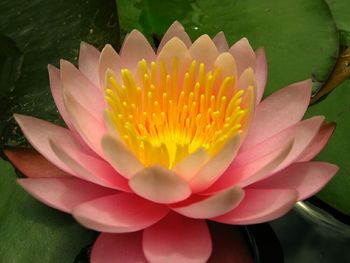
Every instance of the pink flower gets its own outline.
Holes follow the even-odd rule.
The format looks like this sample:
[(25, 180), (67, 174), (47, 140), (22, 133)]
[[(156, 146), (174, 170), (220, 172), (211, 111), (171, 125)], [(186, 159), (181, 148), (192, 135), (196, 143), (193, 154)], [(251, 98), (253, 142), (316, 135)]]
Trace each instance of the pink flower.
[(73, 215), (76, 220), (86, 227), (102, 232), (95, 243), (91, 257), (92, 262), (119, 262), (186, 263), (206, 262), (211, 255), (212, 243), (206, 219), (236, 225), (260, 223), (275, 219), (285, 214), (298, 201), (313, 195), (328, 182), (337, 170), (336, 166), (323, 162), (310, 161), (326, 144), (335, 126), (325, 123), (322, 116), (301, 120), (308, 106), (311, 92), (311, 81), (307, 80), (287, 86), (261, 101), (267, 77), (267, 68), (264, 49), (253, 51), (247, 39), (243, 38), (229, 48), (223, 34), (219, 33), (213, 40), (206, 35), (201, 36), (193, 44), (179, 23), (175, 22), (166, 33), (156, 53), (141, 33), (135, 30), (127, 36), (119, 55), (107, 44), (101, 52), (82, 42), (78, 70), (70, 62), (62, 60), (59, 69), (49, 65), (50, 84), (55, 102), (68, 129), (28, 116), (14, 115), (25, 135), (34, 148), (54, 166), (38, 156), (24, 160), (8, 154), (13, 161), (30, 178), (18, 179), (19, 184), (36, 198), (48, 205)]

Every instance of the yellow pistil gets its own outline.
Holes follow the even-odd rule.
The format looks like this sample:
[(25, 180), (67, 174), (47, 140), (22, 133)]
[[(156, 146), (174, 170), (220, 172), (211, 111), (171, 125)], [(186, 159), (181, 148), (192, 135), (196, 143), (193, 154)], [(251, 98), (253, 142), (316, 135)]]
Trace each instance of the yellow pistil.
[(253, 96), (252, 87), (247, 88), (248, 92), (236, 88), (236, 76), (222, 76), (220, 68), (216, 68), (212, 71), (207, 71), (203, 63), (192, 62), (184, 74), (178, 60), (174, 58), (171, 72), (167, 70), (164, 62), (160, 61), (148, 63), (144, 59), (139, 62), (134, 75), (127, 69), (121, 69), (121, 80), (117, 79), (111, 71), (107, 72), (105, 94), (108, 107), (106, 111), (117, 132), (124, 141), (127, 146), (145, 166), (159, 164), (170, 169), (188, 155), (194, 152), (203, 147), (210, 155), (215, 155), (227, 141), (243, 131), (250, 108), (241, 106), (245, 95)]

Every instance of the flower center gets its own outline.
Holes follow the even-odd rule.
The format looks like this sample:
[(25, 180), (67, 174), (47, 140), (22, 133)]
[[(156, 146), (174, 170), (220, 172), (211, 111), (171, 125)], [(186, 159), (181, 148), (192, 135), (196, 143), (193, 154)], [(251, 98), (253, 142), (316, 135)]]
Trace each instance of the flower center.
[(144, 59), (139, 62), (135, 71), (134, 75), (127, 69), (121, 70), (120, 78), (110, 71), (106, 74), (106, 89), (107, 113), (117, 132), (129, 149), (146, 166), (158, 164), (170, 169), (185, 157), (203, 147), (212, 156), (218, 152), (228, 140), (242, 132), (250, 109), (242, 101), (247, 90), (237, 90), (236, 76), (223, 76), (219, 67), (207, 72), (205, 66), (194, 61), (186, 68), (179, 67), (178, 59), (174, 58), (171, 70), (167, 69), (165, 63), (161, 61), (147, 63)]

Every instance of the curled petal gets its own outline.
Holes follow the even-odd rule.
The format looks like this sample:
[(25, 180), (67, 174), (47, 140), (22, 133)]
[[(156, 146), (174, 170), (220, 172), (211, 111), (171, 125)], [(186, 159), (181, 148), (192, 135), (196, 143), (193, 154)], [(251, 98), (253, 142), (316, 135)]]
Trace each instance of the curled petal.
[(79, 70), (97, 87), (99, 87), (100, 83), (99, 82), (99, 73), (98, 69), (100, 53), (95, 47), (84, 42), (81, 42), (80, 48), (79, 61)]
[(169, 28), (164, 35), (159, 45), (158, 49), (158, 53), (160, 52), (166, 43), (174, 37), (176, 37), (180, 39), (186, 46), (188, 48), (191, 46), (192, 42), (190, 38), (184, 29), (184, 27), (177, 21), (175, 21)]
[(207, 261), (212, 251), (212, 244), (209, 231), (205, 221), (186, 218), (176, 214), (172, 213), (156, 224), (144, 230), (143, 241), (143, 248), (145, 255), (149, 262), (156, 263), (180, 263), (202, 263)]
[(328, 163), (320, 162), (303, 162), (301, 163), (295, 163), (283, 170), (264, 180), (258, 182), (251, 186), (252, 188), (273, 189), (277, 188), (281, 189), (285, 188), (292, 189), (296, 189), (298, 192), (298, 200), (302, 200), (307, 198), (311, 196), (317, 192), (334, 176), (338, 169), (338, 167), (334, 165)]
[(157, 203), (163, 203), (165, 204), (178, 202), (183, 200), (190, 196), (191, 190), (187, 182), (182, 178), (178, 176), (172, 172), (160, 166), (155, 166), (151, 167), (145, 168), (132, 177), (129, 182), (129, 185), (134, 192), (140, 196), (147, 199)]
[(83, 225), (87, 227), (101, 232), (118, 233), (134, 232), (149, 227), (164, 217), (168, 213), (169, 209), (165, 206), (153, 203), (139, 197), (134, 194), (122, 193), (115, 194), (107, 196), (84, 203), (74, 208), (72, 212), (73, 216)]
[(335, 127), (335, 123), (323, 123), (318, 134), (317, 135), (314, 139), (312, 143), (300, 157), (297, 162), (309, 161), (313, 159), (325, 146), (329, 140), (334, 131)]
[(170, 207), (171, 209), (187, 217), (194, 218), (199, 218), (203, 219), (215, 217), (226, 213), (236, 207), (242, 199), (244, 195), (244, 191), (238, 187), (235, 187), (228, 189), (210, 196), (194, 196), (183, 202)]
[(37, 199), (46, 204), (52, 207), (60, 210), (64, 212), (71, 213), (74, 207), (88, 201), (115, 193), (114, 190), (106, 188), (75, 178), (30, 178), (26, 179), (17, 179), (18, 182), (23, 188)]
[(105, 233), (101, 233), (95, 242), (91, 252), (91, 263), (115, 263), (117, 258), (117, 262), (126, 263), (148, 263), (144, 255), (142, 248), (142, 232), (138, 230), (138, 232), (118, 234)]
[(256, 224), (266, 222), (277, 218), (283, 215), (289, 211), (293, 206), (297, 200), (298, 196), (297, 191), (289, 189), (245, 189), (245, 197), (237, 208), (226, 214), (212, 219), (212, 220), (228, 224), (235, 224), (239, 225), (248, 224)]

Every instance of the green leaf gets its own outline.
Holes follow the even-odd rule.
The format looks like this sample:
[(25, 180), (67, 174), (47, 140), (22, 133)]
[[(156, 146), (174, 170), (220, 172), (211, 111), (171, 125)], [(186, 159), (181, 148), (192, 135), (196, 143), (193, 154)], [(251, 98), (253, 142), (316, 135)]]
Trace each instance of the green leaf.
[(269, 78), (266, 95), (290, 83), (309, 78), (313, 76), (315, 80), (315, 92), (322, 85), (333, 67), (338, 53), (338, 33), (328, 7), (323, 0), (287, 0), (283, 1), (265, 0), (259, 1), (253, 0), (239, 1), (223, 0), (218, 2), (210, 0), (187, 1), (127, 0), (117, 0), (120, 17), (120, 23), (123, 33), (139, 27), (149, 38), (159, 40), (167, 27), (175, 20), (181, 21), (193, 40), (201, 34), (208, 34), (213, 37), (218, 31), (224, 31), (228, 40), (231, 44), (243, 37), (247, 37), (255, 49), (262, 46), (266, 48), (269, 67)]
[[(101, 48), (108, 42), (118, 47), (119, 41), (119, 29), (115, 4), (114, 0), (78, 0), (74, 1), (66, 0), (59, 1), (41, 0), (25, 2), (18, 0), (1, 0), (0, 5), (0, 32), (12, 39), (13, 44), (10, 48), (17, 46), (19, 50), (23, 55), (23, 63), (19, 77), (11, 94), (7, 95), (7, 99), (1, 107), (6, 110), (0, 113), (3, 127), (3, 131), (0, 135), (0, 146), (4, 143), (17, 145), (25, 143), (22, 136), (11, 116), (15, 113), (21, 113), (35, 116), (52, 121), (62, 123), (58, 114), (49, 90), (47, 68), (48, 64), (58, 65), (61, 58), (76, 62), (78, 57), (80, 42), (84, 41)], [(1, 77), (1, 84), (7, 87), (12, 86), (12, 82), (4, 83)], [(5, 43), (0, 39), (0, 47)]]
[(331, 93), (330, 93), (326, 99), (310, 107), (307, 112), (306, 117), (309, 117), (317, 115), (324, 115), (327, 120), (336, 122), (337, 126), (335, 131), (330, 141), (324, 150), (318, 155), (316, 159), (333, 163), (338, 165), (340, 169), (336, 176), (331, 181), (318, 195), (319, 198), (333, 207), (350, 216), (350, 197), (349, 193), (350, 185), (350, 164), (349, 160), (350, 152), (350, 142), (349, 138), (350, 124), (350, 105), (349, 101), (350, 95), (350, 81), (348, 80), (341, 85)]
[(0, 203), (0, 213), (1, 217), (0, 226), (0, 262), (12, 263), (18, 263), (22, 262), (31, 263), (43, 262), (58, 263), (73, 262), (82, 247), (92, 244), (96, 236), (95, 232), (87, 230), (74, 221), (72, 217), (68, 215), (50, 208), (35, 200), (25, 192), (16, 182), (16, 178), (13, 167), (4, 160), (0, 159), (0, 190), (1, 194)]

